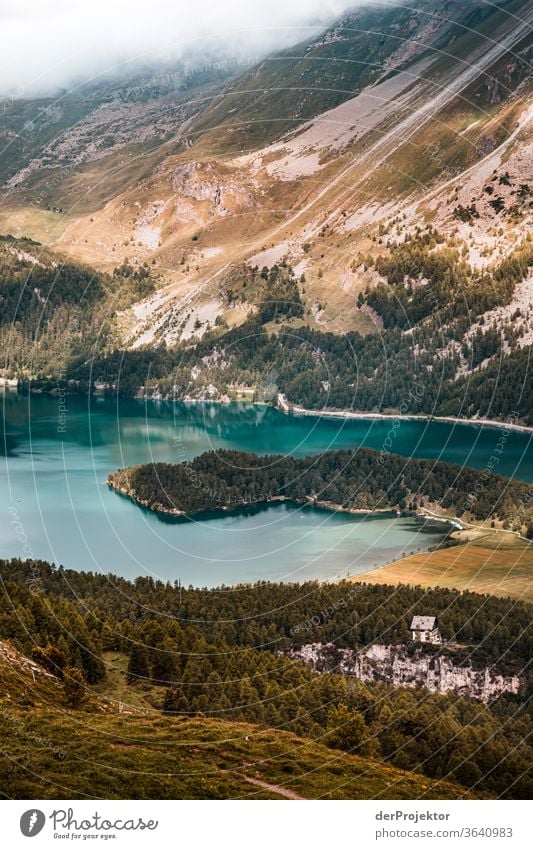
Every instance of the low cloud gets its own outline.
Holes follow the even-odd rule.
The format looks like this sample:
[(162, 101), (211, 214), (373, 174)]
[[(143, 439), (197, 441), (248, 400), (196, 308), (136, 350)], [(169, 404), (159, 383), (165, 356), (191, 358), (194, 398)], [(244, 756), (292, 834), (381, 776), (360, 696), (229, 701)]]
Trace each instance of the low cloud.
[(2, 34), (2, 51), (0, 57), (0, 95), (19, 97), (47, 95), (94, 80), (112, 77), (126, 77), (140, 68), (154, 67), (177, 60), (186, 55), (208, 56), (255, 57), (294, 44), (355, 4), (336, 0), (202, 0), (92, 0), (3, 0), (0, 4), (0, 26)]

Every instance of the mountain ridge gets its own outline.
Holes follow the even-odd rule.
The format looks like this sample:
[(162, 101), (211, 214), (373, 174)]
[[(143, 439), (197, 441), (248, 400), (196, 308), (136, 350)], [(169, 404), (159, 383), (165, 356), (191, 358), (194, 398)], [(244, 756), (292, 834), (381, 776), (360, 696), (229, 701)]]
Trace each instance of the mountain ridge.
[[(256, 329), (256, 317), (272, 294), (267, 275), (276, 276), (277, 299), (283, 287), (298, 307), (283, 310), (285, 331), (380, 336), (391, 352), (403, 346), (404, 367), (416, 381), (434, 366), (442, 369), (446, 393), (438, 400), (427, 392), (424, 413), (464, 417), (460, 399), (471, 385), (474, 401), (468, 404), (467, 418), (509, 418), (512, 411), (527, 425), (526, 400), (488, 405), (477, 382), (482, 372), (497, 381), (502, 369), (527, 369), (533, 298), (527, 253), (532, 204), (527, 162), (531, 153), (531, 9), (519, 0), (481, 11), (477, 5), (427, 0), (417, 18), (408, 6), (365, 8), (344, 17), (306, 45), (268, 58), (233, 81), (220, 79), (204, 91), (205, 79), (190, 91), (208, 99), (174, 120), (170, 137), (153, 146), (131, 138), (133, 124), (124, 123), (125, 154), (70, 165), (47, 187), (59, 204), (65, 184), (78, 201), (65, 212), (24, 206), (28, 188), (14, 186), (0, 219), (17, 235), (46, 236), (51, 248), (113, 275), (124, 266), (152, 280), (146, 295), (115, 308), (109, 301), (111, 333), (101, 337), (97, 360), (101, 385), (117, 386), (105, 363), (114, 351), (158, 351), (162, 345), (175, 350), (174, 371), (192, 344), (197, 346), (198, 358), (217, 359), (239, 327)], [(295, 125), (288, 131), (278, 124), (252, 146), (235, 145), (225, 128), (223, 114), (245, 131), (250, 102), (260, 118), (284, 109), (275, 83), (279, 76), (287, 81), (288, 110)], [(162, 383), (139, 379), (135, 391), (185, 397), (227, 397), (229, 380), (198, 363), (206, 378), (171, 382), (172, 366)], [(342, 398), (294, 392), (286, 381), (278, 387), (292, 403), (315, 408), (351, 408), (348, 380)], [(503, 259), (522, 265), (521, 275), (502, 287)], [(232, 382), (256, 389), (261, 377), (239, 368)], [(398, 409), (392, 399), (382, 405), (374, 398), (354, 403), (357, 410)], [(311, 104), (305, 117), (296, 105), (305, 75)], [(388, 274), (409, 241), (416, 260), (409, 270), (406, 259)], [(261, 323), (266, 335), (278, 334), (282, 323), (279, 317)], [(418, 315), (423, 299), (433, 297), (433, 314)], [(164, 111), (165, 91), (162, 100), (148, 99), (149, 109)], [(86, 181), (90, 181), (91, 212), (84, 211)], [(454, 307), (442, 316), (444, 288)], [(79, 129), (81, 150), (90, 156), (90, 144)], [(333, 85), (319, 86), (326, 65)], [(261, 88), (265, 96), (245, 95), (251, 85)], [(312, 379), (333, 383), (314, 369)], [(313, 64), (307, 54), (324, 58)], [(484, 291), (480, 307), (476, 288)]]

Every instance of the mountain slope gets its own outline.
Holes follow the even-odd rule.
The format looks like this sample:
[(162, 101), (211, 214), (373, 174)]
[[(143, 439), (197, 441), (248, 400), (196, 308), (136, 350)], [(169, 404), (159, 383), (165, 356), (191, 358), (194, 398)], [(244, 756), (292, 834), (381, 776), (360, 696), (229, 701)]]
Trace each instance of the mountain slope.
[[(218, 288), (230, 268), (243, 261), (271, 265), (283, 257), (305, 271), (308, 323), (339, 331), (350, 329), (374, 330), (369, 317), (347, 308), (361, 289), (360, 275), (350, 272), (354, 255), (380, 223), (404, 213), (402, 199), (424, 198), (428, 186), (444, 177), (457, 176), (511, 135), (527, 104), (530, 13), (524, 3), (515, 5), (526, 15), (525, 21), (498, 10), (480, 22), (479, 11), (471, 13), (481, 29), (471, 31), (466, 17), (458, 35), (440, 33), (441, 15), (436, 16), (440, 37), (452, 39), (446, 50), (437, 47), (429, 37), (392, 74), (383, 61), (375, 82), (353, 97), (353, 89), (343, 87), (343, 36), (330, 31), (316, 49), (328, 51), (327, 67), (339, 85), (323, 94), (329, 109), (307, 123), (297, 118), (298, 130), (263, 148), (235, 157), (235, 145), (224, 129), (224, 115), (246, 129), (247, 120), (233, 104), (236, 97), (246, 111), (247, 97), (230, 89), (213, 109), (208, 108), (191, 128), (188, 152), (166, 158), (157, 171), (94, 216), (70, 225), (60, 241), (63, 248), (100, 264), (111, 254), (134, 256), (139, 261), (152, 256), (171, 286), (129, 317), (129, 343), (146, 344), (162, 336), (172, 343), (178, 336), (165, 328), (179, 323), (192, 308), (205, 326), (212, 326), (216, 315), (236, 321), (219, 303)], [(266, 91), (267, 103), (256, 108), (284, 114), (266, 62), (239, 81), (245, 91), (253, 79)], [(347, 48), (356, 65), (366, 62), (366, 47), (347, 39)], [(332, 294), (318, 320), (315, 314), (320, 291)], [(406, 10), (388, 10), (381, 26), (398, 26), (395, 16)], [(302, 83), (286, 90), (294, 107)], [(407, 212), (406, 229), (419, 223), (419, 215)], [(307, 88), (314, 98), (320, 88), (312, 77)], [(211, 137), (216, 137), (217, 152), (212, 151)], [(428, 20), (435, 8), (429, 3)], [(304, 80), (306, 67), (297, 72)]]
[(473, 2), (426, 0), (414, 9), (408, 5), (379, 3), (363, 5), (339, 20), (321, 35), (284, 52), (272, 55), (232, 84), (205, 110), (192, 121), (191, 130), (193, 136), (200, 136), (202, 145), (223, 151), (261, 148), (315, 117), (338, 106), (363, 90), (372, 88), (403, 70), (408, 70), (413, 85), (417, 80), (416, 68), (421, 73), (431, 68), (431, 76), (445, 75), (453, 63), (466, 69), (477, 57), (496, 45), (496, 34), (500, 28), (508, 28), (514, 11), (520, 19), (521, 3), (510, 3), (502, 10)]
[(112, 197), (152, 171), (169, 152), (183, 147), (182, 130), (194, 114), (201, 110), (235, 69), (230, 62), (212, 62), (200, 70), (197, 62), (183, 60), (172, 66), (138, 71), (126, 80), (94, 81), (53, 97), (34, 99), (7, 98), (0, 114), (0, 178), (2, 207), (11, 209), (11, 218), (30, 228), (39, 239), (60, 232), (67, 221), (77, 218), (85, 212), (97, 210)]
[[(512, 0), (500, 7), (443, 0), (425, 0), (416, 16), (408, 6), (370, 5), (344, 17), (319, 37), (270, 58), (232, 82), (202, 90), (200, 80), (185, 117), (182, 93), (154, 92), (135, 119), (115, 107), (98, 107), (89, 133), (83, 121), (59, 141), (19, 173), (4, 200), (3, 226), (18, 234), (47, 234), (55, 249), (109, 273), (125, 264), (137, 273), (149, 267), (153, 284), (146, 297), (115, 307), (112, 332), (100, 339), (95, 378), (107, 386), (176, 397), (232, 397), (235, 385), (256, 391), (266, 364), (277, 373), (274, 383), (290, 402), (309, 407), (397, 411), (413, 380), (424, 385), (424, 396), (416, 412), (530, 420), (527, 373), (533, 309), (528, 232), (533, 219), (529, 164), (532, 150), (531, 9), (523, 0)], [(76, 199), (66, 212), (43, 208), (35, 186), (41, 180)], [(103, 110), (122, 150), (101, 159), (96, 118)], [(47, 175), (65, 144), (73, 144), (75, 167), (55, 185)], [(286, 339), (274, 341), (281, 329), (301, 336), (299, 356), (289, 363), (280, 361)], [(264, 356), (255, 359), (234, 343), (255, 333)], [(70, 370), (68, 377), (85, 385), (92, 367), (87, 359)], [(166, 115), (170, 96), (176, 108), (159, 138), (157, 115)], [(499, 374), (517, 374), (515, 393), (499, 386)], [(342, 357), (330, 357), (329, 331), (341, 338)], [(157, 128), (149, 143), (139, 146), (140, 125)], [(150, 350), (150, 377), (144, 372), (145, 350)], [(311, 343), (321, 352), (322, 364), (307, 348)], [(118, 358), (123, 365), (121, 378), (114, 368)], [(129, 352), (123, 359), (112, 348)]]
[(239, 723), (208, 719), (179, 719), (134, 711), (94, 698), (80, 710), (69, 709), (64, 700), (60, 681), (6, 643), (0, 641), (0, 722), (2, 733), (0, 795), (9, 798), (157, 798), (168, 799), (191, 798), (248, 798), (252, 799), (307, 798), (459, 798), (472, 795), (447, 781), (435, 781), (358, 757), (343, 754), (291, 734)]

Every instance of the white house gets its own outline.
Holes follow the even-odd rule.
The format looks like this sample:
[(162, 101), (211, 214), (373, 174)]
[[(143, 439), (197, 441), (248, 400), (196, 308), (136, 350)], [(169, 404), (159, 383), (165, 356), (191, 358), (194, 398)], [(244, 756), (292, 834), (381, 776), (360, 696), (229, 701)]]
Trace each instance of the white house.
[(438, 627), (438, 621), (436, 617), (432, 616), (414, 616), (412, 620), (410, 628), (413, 641), (424, 642), (428, 642), (434, 644), (440, 644), (442, 640)]

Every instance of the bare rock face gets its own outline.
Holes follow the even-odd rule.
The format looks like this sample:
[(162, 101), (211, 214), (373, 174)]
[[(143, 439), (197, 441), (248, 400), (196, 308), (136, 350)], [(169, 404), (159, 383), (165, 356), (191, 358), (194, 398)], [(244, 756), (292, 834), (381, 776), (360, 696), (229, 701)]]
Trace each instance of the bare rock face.
[(478, 671), (469, 666), (457, 666), (448, 655), (426, 654), (420, 650), (410, 653), (405, 646), (385, 645), (373, 645), (359, 652), (346, 648), (341, 649), (331, 644), (314, 643), (302, 646), (301, 649), (291, 651), (291, 657), (302, 660), (320, 672), (335, 671), (354, 676), (362, 680), (384, 683), (400, 687), (422, 687), (431, 692), (445, 693), (450, 691), (484, 702), (489, 702), (505, 692), (517, 693), (521, 682), (517, 676), (504, 676), (487, 667)]
[(253, 208), (257, 206), (254, 196), (247, 186), (238, 179), (230, 174), (221, 174), (214, 163), (206, 163), (190, 162), (178, 166), (174, 169), (172, 177), (172, 189), (181, 198), (187, 198), (193, 201), (202, 202), (208, 201), (213, 214), (224, 217), (245, 208)]
[(450, 657), (437, 655), (433, 656), (417, 652), (414, 657), (409, 656), (403, 646), (374, 645), (366, 651), (357, 655), (355, 674), (363, 680), (388, 680), (395, 686), (421, 686), (432, 692), (444, 693), (450, 691), (486, 702), (490, 701), (504, 692), (516, 693), (519, 688), (519, 679), (514, 676), (506, 677), (496, 673), (487, 667), (481, 670), (475, 670), (469, 666), (456, 666)]
[(202, 175), (199, 164), (194, 162), (190, 162), (179, 166), (174, 171), (172, 183), (173, 190), (183, 196), (193, 198), (200, 201), (213, 199), (217, 187), (214, 179), (213, 169), (208, 166), (204, 169), (204, 174)]
[(34, 682), (38, 678), (47, 679), (55, 683), (59, 683), (59, 679), (54, 675), (49, 672), (33, 660), (27, 657), (20, 652), (8, 641), (0, 641), (0, 662), (5, 664), (22, 674), (31, 675)]

